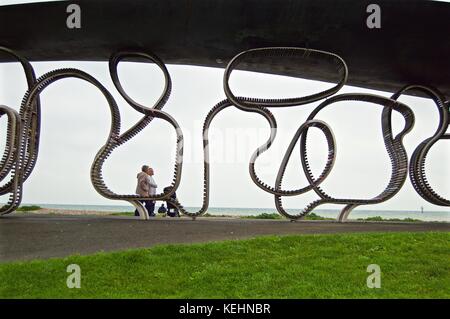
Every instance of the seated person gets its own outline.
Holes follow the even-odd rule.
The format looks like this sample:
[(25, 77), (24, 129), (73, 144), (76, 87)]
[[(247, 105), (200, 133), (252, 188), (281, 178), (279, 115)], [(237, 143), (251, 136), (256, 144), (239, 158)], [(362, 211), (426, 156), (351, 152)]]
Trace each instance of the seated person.
[(163, 215), (163, 217), (166, 217), (167, 213), (167, 210), (163, 203), (159, 208), (158, 211), (158, 213)]
[[(168, 201), (166, 201), (167, 209), (167, 215), (170, 217), (180, 217), (178, 209)], [(170, 198), (172, 199), (176, 199), (176, 193), (174, 192), (171, 196)], [(164, 187), (164, 192), (165, 192), (169, 191), (171, 187), (166, 187), (165, 189)]]

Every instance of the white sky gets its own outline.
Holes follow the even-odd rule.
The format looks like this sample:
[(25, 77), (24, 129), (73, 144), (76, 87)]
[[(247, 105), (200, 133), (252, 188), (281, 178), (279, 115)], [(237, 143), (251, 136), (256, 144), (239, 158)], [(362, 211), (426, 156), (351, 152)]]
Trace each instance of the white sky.
[[(100, 92), (89, 84), (80, 80), (66, 79), (50, 86), (42, 95), (42, 128), (40, 152), (37, 165), (24, 187), (23, 203), (42, 203), (123, 205), (127, 203), (107, 200), (95, 192), (89, 178), (90, 166), (97, 151), (105, 143), (110, 124), (109, 108)], [(381, 192), (387, 184), (390, 172), (390, 163), (382, 141), (380, 122), (381, 107), (368, 104), (342, 102), (334, 105), (321, 112), (318, 118), (325, 120), (331, 126), (337, 140), (338, 156), (332, 172), (322, 186), (333, 197), (371, 198)], [(213, 122), (210, 141), (212, 182), (210, 207), (274, 207), (273, 197), (253, 184), (248, 173), (248, 160), (255, 149), (268, 138), (269, 126), (262, 117), (229, 108), (218, 116)], [(197, 206), (201, 205), (203, 166), (202, 161), (201, 130), (204, 118), (213, 105), (225, 97), (222, 87), (223, 69), (182, 66), (168, 66), (173, 82), (173, 93), (164, 110), (170, 113), (180, 124), (185, 135), (185, 160), (181, 185), (177, 193), (184, 206)], [(105, 166), (104, 175), (107, 183), (114, 192), (134, 193), (136, 175), (141, 165), (147, 163), (156, 169), (155, 179), (160, 187), (168, 186), (172, 178), (175, 142), (173, 129), (162, 120), (155, 120), (136, 138), (113, 152)], [(232, 86), (238, 94), (265, 97), (302, 96), (328, 88), (330, 84), (291, 78), (236, 71), (232, 79)], [(277, 119), (279, 130), (274, 146), (257, 161), (257, 171), (263, 181), (273, 185), (278, 167), (288, 143), (298, 128), (318, 103), (287, 109), (272, 109)], [(125, 62), (119, 69), (126, 91), (143, 104), (152, 104), (162, 90), (162, 75), (154, 66)], [(139, 119), (140, 115), (125, 103), (113, 87), (106, 62), (33, 62), (37, 76), (56, 68), (73, 67), (86, 71), (102, 82), (115, 96), (121, 111), (123, 132)], [(420, 98), (403, 97), (400, 99), (412, 108), (416, 116), (416, 124), (412, 132), (406, 136), (405, 143), (409, 156), (422, 140), (432, 135), (436, 128), (438, 116), (432, 101)], [(431, 150), (428, 160), (428, 174), (431, 185), (442, 195), (450, 198), (449, 167), (450, 149), (445, 142), (438, 142)], [(0, 64), (0, 103), (18, 109), (25, 90), (25, 79), (19, 64)], [(398, 195), (383, 204), (363, 207), (369, 209), (419, 210), (422, 205), (425, 210), (450, 211), (430, 204), (416, 194), (408, 180)], [(305, 185), (306, 181), (301, 169), (297, 146), (289, 164), (283, 188), (294, 188)], [(311, 161), (315, 172), (321, 171), (327, 146), (318, 132), (310, 136)], [(317, 196), (311, 193), (284, 199), (287, 208), (302, 208)], [(346, 86), (338, 93), (355, 92), (377, 93), (386, 96), (391, 94)], [(403, 124), (400, 115), (395, 115), (394, 128), (397, 133)], [(0, 120), (0, 136), (5, 136), (6, 118)], [(0, 0), (2, 4), (25, 2)], [(338, 208), (338, 206), (327, 205), (320, 208)], [(238, 138), (239, 131), (245, 135)]]

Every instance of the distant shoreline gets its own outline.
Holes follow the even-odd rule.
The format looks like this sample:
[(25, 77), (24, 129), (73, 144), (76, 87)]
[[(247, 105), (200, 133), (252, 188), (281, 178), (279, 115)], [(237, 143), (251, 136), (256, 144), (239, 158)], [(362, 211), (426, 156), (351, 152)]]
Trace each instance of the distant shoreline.
[[(350, 216), (350, 220), (421, 220), (427, 222), (445, 222), (450, 223), (450, 212), (442, 211), (426, 211), (423, 213), (417, 211), (405, 210), (401, 211), (389, 210), (371, 210), (360, 208), (353, 211)], [(131, 205), (85, 205), (45, 204), (22, 204), (21, 208), (30, 206), (39, 207), (43, 209), (40, 213), (48, 213), (72, 215), (114, 215), (133, 212), (135, 208)], [(275, 208), (227, 208), (209, 207), (206, 215), (213, 217), (226, 216), (239, 218), (242, 217), (258, 216), (263, 215), (267, 218), (267, 215), (272, 215), (271, 219), (275, 219), (275, 216), (282, 218)], [(339, 209), (317, 209), (313, 211), (317, 217), (324, 217), (322, 219), (335, 220), (339, 214)], [(299, 213), (302, 209), (287, 209), (288, 212), (294, 215)], [(199, 207), (185, 207), (189, 211), (198, 211)], [(158, 202), (155, 209), (156, 212), (162, 203)]]
[[(117, 212), (113, 211), (83, 210), (39, 207), (35, 205), (36, 206), (23, 206), (15, 213), (21, 214), (26, 213), (40, 215), (51, 215), (74, 216), (132, 216), (134, 215), (132, 211)], [(270, 214), (264, 213), (257, 215), (225, 215), (227, 214), (218, 215), (207, 213), (201, 216), (204, 218), (223, 218), (246, 219), (285, 219), (277, 213)], [(409, 218), (410, 217), (398, 218), (384, 218), (378, 215), (373, 217), (361, 218), (350, 218), (351, 221), (380, 221), (403, 222), (436, 222), (449, 223), (446, 221), (431, 221)], [(336, 218), (325, 217), (318, 214), (312, 213), (307, 216), (306, 220), (325, 220), (332, 221)], [(162, 215), (157, 214), (157, 218), (163, 218)]]
[[(134, 209), (132, 205), (117, 205), (95, 204), (61, 204), (39, 203), (22, 203), (22, 206), (27, 206), (36, 205), (42, 207), (42, 208), (70, 210), (103, 211), (119, 211), (129, 209)], [(375, 213), (380, 212), (399, 213), (404, 213), (425, 214), (429, 213), (434, 214), (450, 214), (450, 211), (440, 210), (433, 210), (425, 209), (423, 212), (419, 209), (381, 209), (377, 210), (373, 209), (364, 209), (366, 206), (362, 206), (355, 209), (354, 212), (371, 212)], [(210, 207), (211, 210), (233, 210), (238, 211), (242, 210), (249, 211), (275, 211), (277, 210), (273, 207)], [(333, 213), (341, 211), (339, 209), (328, 209), (319, 209), (316, 211)], [(301, 206), (296, 208), (288, 208), (287, 211), (293, 211), (302, 210)], [(184, 206), (189, 209), (199, 209), (199, 207), (192, 206)], [(76, 208), (86, 207), (88, 209), (78, 209)], [(157, 206), (160, 205), (161, 201), (157, 201)]]

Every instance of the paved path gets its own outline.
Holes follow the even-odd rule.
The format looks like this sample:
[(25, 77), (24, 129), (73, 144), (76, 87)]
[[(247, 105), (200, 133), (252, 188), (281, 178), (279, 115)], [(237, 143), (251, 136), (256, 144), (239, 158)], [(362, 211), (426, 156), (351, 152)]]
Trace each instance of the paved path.
[(100, 251), (113, 251), (152, 246), (157, 244), (174, 243), (186, 243), (248, 238), (260, 235), (310, 234), (325, 233), (399, 231), (445, 231), (450, 232), (450, 223), (416, 223), (358, 222), (340, 223), (324, 221), (317, 221), (291, 222), (284, 220), (261, 220), (213, 218), (199, 218), (195, 221), (185, 218), (176, 219), (166, 218), (158, 218), (147, 221), (141, 221), (130, 217), (108, 216), (64, 216), (46, 215), (17, 214), (0, 218), (0, 262), (41, 258), (62, 257), (74, 254), (88, 254)]

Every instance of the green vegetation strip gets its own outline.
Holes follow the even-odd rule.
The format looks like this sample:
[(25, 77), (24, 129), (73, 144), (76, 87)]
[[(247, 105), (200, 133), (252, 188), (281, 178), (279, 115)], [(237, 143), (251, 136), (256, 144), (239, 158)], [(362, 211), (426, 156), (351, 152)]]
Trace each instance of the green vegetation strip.
[[(277, 213), (262, 213), (258, 215), (255, 215), (243, 216), (240, 218), (249, 219), (284, 219), (284, 217)], [(326, 218), (318, 215), (314, 213), (311, 213), (304, 217), (304, 220), (336, 220), (332, 218)]]
[(359, 218), (356, 220), (365, 221), (380, 221), (399, 222), (423, 222), (422, 220), (410, 218), (402, 218), (404, 219), (396, 218), (389, 218), (387, 219), (380, 216), (373, 216), (375, 217)]
[[(110, 253), (17, 263), (0, 264), (0, 298), (226, 298), (450, 298), (450, 233), (430, 233), (379, 233), (281, 236), (261, 237), (249, 240), (229, 241), (202, 244), (157, 246), (152, 248)], [(70, 289), (66, 287), (67, 267), (70, 263), (81, 266), (81, 289)], [(381, 267), (381, 288), (368, 289), (366, 282), (368, 275), (367, 266), (374, 263)]]
[(37, 211), (43, 208), (39, 207), (41, 206), (34, 205), (30, 205), (32, 206), (21, 206), (15, 210), (18, 212), (24, 212), (33, 211)]

